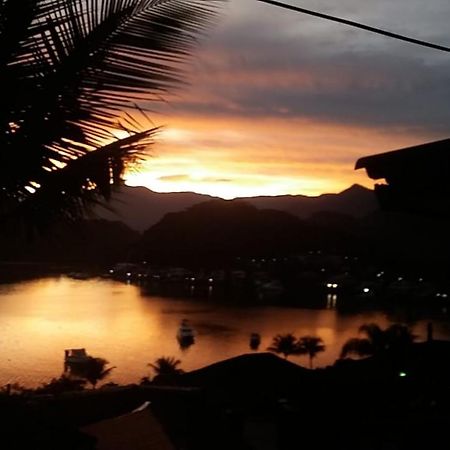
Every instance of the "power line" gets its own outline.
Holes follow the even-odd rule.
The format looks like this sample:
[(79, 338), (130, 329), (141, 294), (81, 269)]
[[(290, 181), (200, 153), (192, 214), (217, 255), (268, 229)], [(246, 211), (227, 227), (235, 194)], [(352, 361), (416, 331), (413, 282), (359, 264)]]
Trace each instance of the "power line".
[(278, 7), (313, 16), (354, 27), (382, 35), (414, 44), (446, 52), (450, 52), (450, 48), (440, 45), (412, 38), (363, 24), (345, 19), (329, 15), (306, 9), (280, 2), (271, 0), (256, 0), (260, 2), (273, 5)]

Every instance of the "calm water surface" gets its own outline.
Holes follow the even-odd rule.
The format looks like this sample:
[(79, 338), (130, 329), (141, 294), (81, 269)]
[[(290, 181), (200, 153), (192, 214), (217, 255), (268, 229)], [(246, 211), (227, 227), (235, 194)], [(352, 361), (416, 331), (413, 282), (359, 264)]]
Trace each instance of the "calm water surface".
[[(262, 335), (261, 349), (265, 349), (270, 343), (273, 336), (279, 333), (293, 332), (298, 336), (310, 334), (322, 337), (328, 349), (316, 358), (317, 367), (334, 363), (344, 342), (357, 334), (358, 327), (364, 322), (375, 322), (382, 326), (388, 325), (391, 320), (382, 312), (366, 312), (344, 315), (334, 310), (319, 310), (271, 307), (241, 307), (220, 305), (206, 301), (143, 296), (138, 287), (107, 280), (76, 280), (60, 277), (0, 286), (0, 386), (13, 381), (29, 386), (35, 386), (62, 374), (64, 349), (85, 347), (90, 355), (105, 357), (116, 368), (109, 380), (121, 383), (138, 382), (142, 376), (150, 375), (148, 363), (161, 356), (174, 356), (182, 360), (182, 369), (187, 370), (195, 369), (225, 358), (249, 352), (249, 334), (255, 330)], [(187, 350), (181, 351), (175, 337), (180, 322), (184, 317), (188, 319), (197, 332), (196, 343)], [(443, 323), (436, 322), (435, 337), (450, 337), (450, 329)], [(422, 338), (425, 333), (425, 320), (413, 323), (414, 331)], [(306, 357), (292, 357), (295, 362), (307, 365)]]

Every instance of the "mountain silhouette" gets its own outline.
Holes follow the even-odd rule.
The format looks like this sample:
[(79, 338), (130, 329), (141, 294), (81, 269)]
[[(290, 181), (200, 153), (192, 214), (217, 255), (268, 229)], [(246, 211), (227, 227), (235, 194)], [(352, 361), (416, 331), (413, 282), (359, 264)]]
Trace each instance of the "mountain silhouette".
[(302, 218), (308, 218), (316, 213), (324, 211), (335, 212), (361, 218), (377, 209), (377, 203), (373, 191), (357, 184), (355, 184), (341, 192), (336, 194), (323, 194), (316, 197), (312, 197), (301, 195), (266, 196), (242, 199), (259, 208), (274, 209), (284, 211)]
[(164, 264), (182, 264), (195, 265), (199, 264), (228, 265), (238, 256), (283, 255), (291, 251), (307, 239), (309, 234), (307, 229), (299, 218), (285, 212), (272, 210), (261, 210), (246, 202), (217, 199), (195, 205), (182, 212), (170, 213), (146, 231), (133, 252), (136, 258)]
[(450, 234), (448, 230), (449, 222), (419, 216), (391, 213), (377, 210), (361, 218), (339, 212), (319, 211), (304, 219), (284, 211), (272, 209), (260, 209), (246, 201), (214, 199), (192, 206), (186, 210), (167, 214), (158, 222), (145, 231), (130, 253), (135, 260), (147, 260), (153, 263), (167, 265), (226, 267), (232, 265), (237, 257), (267, 257), (272, 258), (302, 254), (314, 250), (321, 250), (324, 254), (345, 255), (359, 255), (372, 264), (387, 264), (401, 271), (415, 271), (434, 276), (446, 273), (449, 262)]
[[(136, 230), (143, 231), (155, 224), (167, 213), (182, 211), (196, 204), (215, 199), (216, 197), (188, 192), (176, 193), (157, 193), (143, 187), (133, 187), (123, 186), (114, 196), (109, 206), (110, 210), (98, 206), (95, 212), (99, 217), (109, 220), (119, 220)], [(300, 195), (265, 196), (255, 197), (239, 198), (230, 202), (244, 201), (260, 209), (271, 209), (286, 212), (301, 218), (308, 218), (317, 212), (328, 211), (345, 214), (355, 217), (362, 217), (376, 210), (377, 204), (373, 191), (356, 184), (338, 194), (325, 194), (315, 197)]]

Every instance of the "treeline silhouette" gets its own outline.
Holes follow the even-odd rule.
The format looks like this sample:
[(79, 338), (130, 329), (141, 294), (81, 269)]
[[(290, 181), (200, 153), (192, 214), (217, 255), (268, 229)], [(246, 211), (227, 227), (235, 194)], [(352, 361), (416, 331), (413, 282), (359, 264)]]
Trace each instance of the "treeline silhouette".
[(41, 236), (24, 236), (15, 230), (1, 235), (2, 261), (40, 261), (112, 264), (119, 261), (140, 262), (144, 260), (154, 265), (225, 268), (234, 264), (238, 258), (295, 256), (312, 250), (320, 250), (323, 254), (358, 255), (373, 264), (391, 265), (401, 270), (419, 271), (423, 274), (445, 274), (450, 262), (450, 248), (449, 221), (423, 217), (377, 211), (362, 218), (356, 218), (345, 214), (325, 211), (314, 214), (308, 219), (303, 219), (282, 211), (258, 208), (242, 201), (214, 200), (198, 204), (180, 212), (166, 214), (161, 220), (141, 235), (120, 222), (112, 222), (105, 220), (85, 220), (72, 225), (54, 225), (51, 233)]
[(47, 234), (41, 235), (22, 234), (19, 230), (9, 230), (9, 232), (0, 234), (0, 246), (2, 250), (1, 261), (23, 261), (54, 262), (64, 264), (72, 264), (76, 263), (108, 265), (125, 259), (130, 248), (140, 238), (139, 233), (131, 229), (123, 223), (118, 221), (96, 220), (84, 220), (71, 224), (66, 223), (54, 224)]
[(231, 264), (236, 257), (281, 256), (293, 255), (313, 249), (325, 253), (358, 255), (369, 258), (373, 261), (400, 265), (404, 268), (420, 265), (426, 270), (440, 271), (449, 261), (450, 255), (449, 222), (440, 220), (378, 211), (360, 219), (343, 214), (323, 211), (303, 220), (287, 213), (273, 210), (261, 210), (244, 202), (229, 202), (221, 200), (214, 200), (196, 205), (182, 212), (168, 214), (159, 222), (147, 230), (131, 253), (136, 261), (145, 259), (153, 263), (194, 266)]
[[(269, 353), (260, 352), (233, 357), (183, 374), (180, 360), (172, 357), (160, 357), (150, 364), (151, 374), (137, 385), (120, 386), (109, 383), (79, 395), (77, 391), (84, 388), (66, 378), (55, 379), (34, 391), (21, 391), (18, 385), (0, 393), (0, 403), (8, 412), (3, 421), (3, 437), (17, 443), (23, 432), (32, 442), (42, 442), (43, 438), (58, 441), (58, 445), (32, 448), (53, 448), (94, 449), (95, 445), (84, 447), (79, 445), (79, 439), (87, 438), (76, 431), (80, 426), (128, 413), (149, 400), (154, 412), (175, 442), (186, 442), (185, 449), (233, 448), (244, 449), (266, 434), (266, 429), (276, 430), (278, 442), (268, 447), (283, 450), (298, 448), (299, 441), (304, 447), (360, 449), (364, 448), (380, 450), (391, 448), (402, 450), (429, 448), (442, 448), (449, 422), (448, 409), (450, 402), (448, 391), (450, 342), (434, 340), (430, 331), (427, 341), (415, 343), (410, 329), (398, 323), (384, 328), (368, 323), (360, 327), (359, 342), (366, 340), (364, 358), (358, 360), (340, 359), (332, 366), (310, 370)], [(321, 342), (316, 338), (310, 356), (319, 351)], [(308, 432), (299, 440), (299, 423)], [(295, 345), (305, 341), (294, 337), (288, 340)], [(253, 424), (255, 435), (244, 432)], [(281, 343), (280, 335), (274, 337), (273, 344)], [(274, 351), (281, 349), (276, 344)]]
[[(365, 323), (360, 326), (358, 330), (360, 337), (351, 338), (345, 342), (341, 350), (340, 358), (334, 363), (339, 365), (341, 358), (348, 358), (349, 356), (383, 358), (389, 355), (392, 363), (397, 366), (399, 362), (403, 363), (414, 343), (417, 337), (408, 326), (400, 323), (393, 323), (384, 329), (375, 323)], [(61, 394), (65, 392), (78, 392), (84, 390), (88, 382), (92, 389), (96, 389), (98, 383), (110, 377), (116, 366), (109, 366), (109, 361), (104, 358), (87, 355), (85, 360), (66, 364), (64, 371), (60, 376), (40, 385), (36, 389), (27, 388), (17, 383), (7, 385), (0, 388), (0, 394), (10, 395), (15, 394)], [(279, 355), (287, 359), (291, 356), (306, 355), (309, 359), (309, 368), (313, 370), (313, 359), (320, 353), (326, 351), (326, 346), (320, 336), (305, 335), (297, 338), (293, 333), (276, 334), (266, 350)], [(163, 356), (146, 365), (151, 369), (153, 377), (149, 375), (141, 378), (140, 385), (177, 385), (185, 371), (179, 367), (183, 362), (179, 359), (169, 356)], [(117, 387), (117, 383), (111, 382), (103, 385), (103, 387)], [(433, 342), (432, 331), (428, 336), (428, 342)]]

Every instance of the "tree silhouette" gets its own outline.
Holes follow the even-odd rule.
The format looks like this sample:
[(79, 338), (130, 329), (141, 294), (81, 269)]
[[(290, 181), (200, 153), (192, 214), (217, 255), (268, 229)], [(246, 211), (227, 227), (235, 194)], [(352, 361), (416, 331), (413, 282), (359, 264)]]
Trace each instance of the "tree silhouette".
[(147, 364), (152, 368), (155, 373), (154, 382), (160, 383), (173, 384), (178, 376), (184, 373), (184, 371), (178, 367), (182, 361), (173, 357), (161, 357), (156, 359), (154, 363)]
[(81, 379), (72, 378), (64, 374), (58, 378), (54, 378), (48, 383), (43, 384), (34, 391), (35, 393), (44, 394), (58, 394), (66, 392), (77, 392), (83, 390), (85, 385), (86, 381)]
[(309, 363), (311, 370), (313, 367), (313, 360), (319, 352), (323, 352), (325, 349), (325, 344), (324, 346), (323, 341), (320, 337), (312, 336), (304, 336), (298, 339), (297, 345), (298, 349), (298, 353), (303, 354), (307, 354), (309, 357)]
[(271, 344), (267, 349), (272, 352), (279, 354), (283, 354), (283, 356), (287, 359), (290, 355), (299, 353), (299, 350), (296, 337), (292, 333), (283, 334), (283, 335), (279, 334), (274, 337)]
[(196, 42), (196, 36), (211, 24), (219, 2), (211, 0), (0, 0), (0, 96), (2, 103), (0, 111), (0, 222), (20, 221), (43, 228), (57, 219), (73, 220), (82, 217), (87, 208), (110, 197), (113, 188), (121, 184), (124, 171), (141, 159), (157, 130), (144, 111), (144, 102), (161, 101), (162, 96), (180, 83), (181, 69)]
[(175, 375), (182, 374), (183, 370), (177, 367), (181, 364), (181, 360), (177, 359), (173, 357), (161, 357), (157, 359), (156, 358), (155, 363), (149, 363), (149, 366), (155, 371), (156, 375)]
[(77, 375), (86, 380), (92, 385), (93, 389), (95, 389), (98, 382), (103, 380), (111, 374), (112, 370), (116, 368), (115, 366), (107, 368), (106, 366), (110, 363), (106, 359), (98, 357), (89, 356), (86, 361), (75, 366), (71, 368), (71, 373)]
[(32, 390), (28, 388), (27, 388), (19, 383), (9, 383), (0, 387), (0, 395), (19, 395), (30, 392)]
[(385, 348), (385, 336), (383, 331), (376, 323), (371, 323), (367, 324), (363, 324), (359, 329), (359, 333), (365, 334), (366, 338), (351, 338), (345, 343), (341, 351), (341, 357), (345, 357), (349, 354), (355, 354), (362, 357), (376, 354), (382, 352)]
[(342, 358), (352, 354), (362, 357), (367, 356), (371, 356), (389, 353), (398, 353), (407, 349), (414, 342), (415, 337), (407, 326), (400, 324), (394, 324), (383, 330), (377, 324), (371, 323), (362, 325), (359, 329), (359, 332), (365, 334), (366, 338), (351, 338), (345, 343), (341, 351)]

